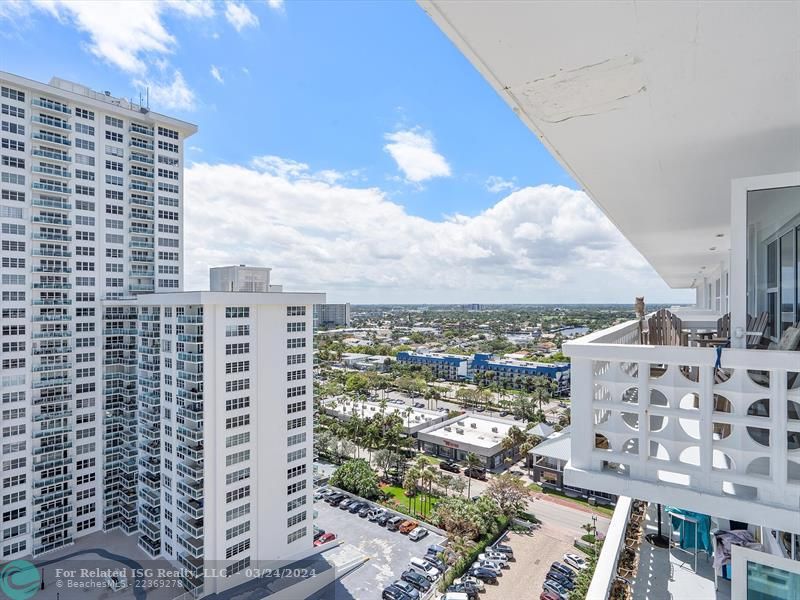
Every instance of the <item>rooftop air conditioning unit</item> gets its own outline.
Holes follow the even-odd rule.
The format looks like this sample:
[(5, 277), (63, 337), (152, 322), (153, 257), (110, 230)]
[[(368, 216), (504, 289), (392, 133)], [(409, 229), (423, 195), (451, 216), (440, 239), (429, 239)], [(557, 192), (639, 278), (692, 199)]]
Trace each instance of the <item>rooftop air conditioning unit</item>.
[(462, 435), (464, 434), (464, 430), (459, 428), (457, 430), (456, 428), (456, 433), (460, 435)]
[(450, 432), (448, 431), (452, 431), (452, 428), (450, 426), (446, 426), (445, 425), (444, 430)]
[(477, 429), (477, 424), (475, 423), (471, 423), (471, 426), (473, 429)]
[(498, 429), (497, 427), (493, 427), (492, 430), (493, 433), (498, 433)]

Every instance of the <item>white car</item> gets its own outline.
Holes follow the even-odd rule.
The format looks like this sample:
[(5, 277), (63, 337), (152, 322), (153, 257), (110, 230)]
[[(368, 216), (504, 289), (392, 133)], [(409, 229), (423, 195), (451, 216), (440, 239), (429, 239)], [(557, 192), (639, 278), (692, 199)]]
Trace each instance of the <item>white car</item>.
[(485, 585), (483, 581), (474, 577), (467, 575), (463, 576), (463, 577), (455, 579), (454, 582), (455, 584), (466, 583), (470, 583), (474, 586), (481, 592), (485, 591)]
[(587, 568), (587, 564), (584, 558), (576, 554), (572, 553), (568, 553), (563, 556), (564, 563), (577, 570), (582, 570)]
[(422, 527), (417, 527), (411, 531), (408, 536), (411, 541), (417, 541), (423, 538), (428, 535), (428, 530)]
[(429, 562), (419, 558), (412, 558), (409, 563), (412, 570), (416, 571), (427, 577), (429, 581), (433, 582), (441, 575), (440, 571), (432, 565)]
[(316, 490), (314, 494), (314, 500), (318, 500), (323, 498), (328, 495), (331, 491), (330, 489), (326, 488), (321, 488), (317, 490)]
[(384, 509), (377, 509), (377, 508), (370, 511), (368, 515), (368, 520), (373, 522), (378, 520), (382, 515), (386, 514), (387, 511)]
[(493, 572), (498, 577), (502, 575), (501, 567), (496, 563), (489, 561), (483, 561), (477, 560), (472, 564), (472, 568), (479, 568), (477, 567), (488, 569)]
[(508, 560), (506, 556), (500, 553), (490, 552), (479, 554), (478, 559), (480, 561), (489, 561), (494, 562), (498, 564), (503, 568), (508, 567)]

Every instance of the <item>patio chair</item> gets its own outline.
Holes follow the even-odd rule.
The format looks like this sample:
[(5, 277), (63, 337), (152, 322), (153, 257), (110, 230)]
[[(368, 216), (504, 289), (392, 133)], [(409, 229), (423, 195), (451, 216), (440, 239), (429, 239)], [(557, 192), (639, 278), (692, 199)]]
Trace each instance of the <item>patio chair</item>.
[[(789, 351), (796, 351), (800, 350), (800, 322), (792, 327), (786, 329), (777, 343), (772, 342), (768, 345), (767, 350)], [(765, 387), (770, 387), (769, 372), (761, 371), (749, 370), (748, 372), (751, 379), (756, 383)], [(796, 372), (789, 372), (787, 375), (787, 388), (792, 389), (800, 373)]]
[(769, 316), (768, 312), (763, 312), (755, 317), (748, 315), (747, 324), (747, 331), (752, 333), (747, 336), (747, 348), (763, 348), (765, 344), (768, 344), (767, 331), (769, 323)]
[(666, 309), (660, 309), (647, 320), (648, 325), (648, 329), (646, 333), (646, 344), (653, 345), (674, 345), (683, 346), (688, 345), (688, 335), (682, 329), (682, 322), (678, 317)]
[(716, 332), (704, 332), (691, 337), (690, 341), (702, 347), (724, 345), (729, 343), (731, 335), (731, 313), (727, 313), (717, 320)]

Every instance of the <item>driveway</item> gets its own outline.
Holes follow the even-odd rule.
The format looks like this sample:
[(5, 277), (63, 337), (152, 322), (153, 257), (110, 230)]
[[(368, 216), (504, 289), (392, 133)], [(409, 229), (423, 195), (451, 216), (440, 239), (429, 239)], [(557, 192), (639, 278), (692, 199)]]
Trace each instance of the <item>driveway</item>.
[[(369, 558), (366, 562), (340, 580), (333, 595), (337, 599), (371, 600), (380, 598), (382, 589), (399, 578), (403, 571), (407, 569), (410, 558), (424, 556), (429, 544), (442, 544), (444, 537), (433, 532), (418, 542), (411, 541), (406, 535), (391, 531), (355, 514), (329, 505), (322, 500), (314, 501), (314, 508), (318, 514), (314, 524), (326, 531), (335, 533), (339, 541), (353, 546)], [(327, 600), (332, 596), (325, 596)]]

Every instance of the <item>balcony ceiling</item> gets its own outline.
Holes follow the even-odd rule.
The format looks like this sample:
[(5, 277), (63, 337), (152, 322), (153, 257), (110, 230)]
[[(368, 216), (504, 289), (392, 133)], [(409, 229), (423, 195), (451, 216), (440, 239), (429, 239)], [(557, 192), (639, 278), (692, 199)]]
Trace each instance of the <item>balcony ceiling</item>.
[(689, 287), (721, 262), (730, 246), (730, 179), (800, 169), (800, 3), (792, 2), (554, 2), (418, 0), (424, 9), (656, 270), (672, 287)]

